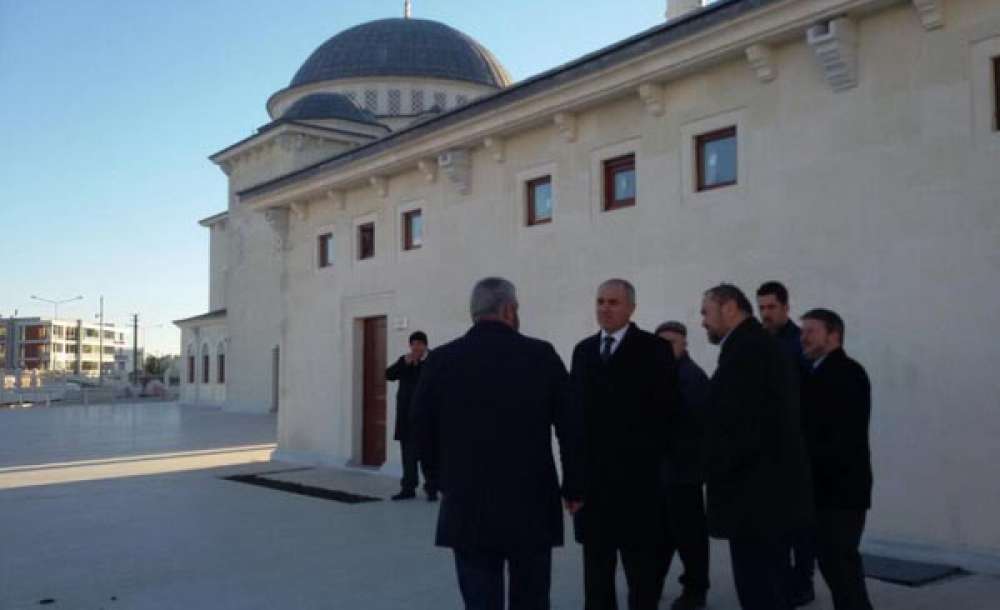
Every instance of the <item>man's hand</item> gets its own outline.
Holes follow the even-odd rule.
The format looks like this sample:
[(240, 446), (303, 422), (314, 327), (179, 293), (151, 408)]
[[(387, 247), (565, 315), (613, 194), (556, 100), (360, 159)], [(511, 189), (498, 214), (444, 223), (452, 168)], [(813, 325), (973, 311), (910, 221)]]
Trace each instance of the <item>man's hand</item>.
[(417, 362), (417, 358), (415, 354), (411, 351), (404, 355), (404, 360), (407, 365), (412, 365)]
[(579, 511), (583, 506), (583, 501), (564, 500), (564, 506), (567, 511), (572, 515)]

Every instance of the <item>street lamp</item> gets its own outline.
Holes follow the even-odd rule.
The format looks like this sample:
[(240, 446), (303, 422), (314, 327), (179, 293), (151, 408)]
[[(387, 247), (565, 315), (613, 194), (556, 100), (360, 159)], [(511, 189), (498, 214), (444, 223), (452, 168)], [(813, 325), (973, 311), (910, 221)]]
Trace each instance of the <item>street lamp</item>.
[(39, 301), (51, 304), (54, 308), (53, 320), (58, 319), (58, 309), (59, 305), (83, 299), (82, 294), (72, 298), (60, 300), (52, 300), (34, 295), (30, 295), (30, 298)]

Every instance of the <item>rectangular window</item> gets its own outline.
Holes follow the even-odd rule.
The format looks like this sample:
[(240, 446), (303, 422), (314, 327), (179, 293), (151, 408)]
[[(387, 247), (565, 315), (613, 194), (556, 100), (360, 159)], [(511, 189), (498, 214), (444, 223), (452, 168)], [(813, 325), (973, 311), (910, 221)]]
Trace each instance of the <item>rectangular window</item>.
[(443, 92), (435, 92), (433, 95), (434, 106), (435, 106), (441, 111), (445, 111), (447, 104), (447, 95)]
[(1000, 56), (992, 58), (993, 74), (994, 111), (994, 131), (1000, 131)]
[(635, 205), (636, 193), (635, 157), (633, 153), (604, 161), (604, 209), (608, 211)]
[(422, 230), (423, 226), (422, 215), (422, 211), (418, 209), (405, 212), (402, 216), (403, 230), (403, 250), (414, 250), (422, 247)]
[(465, 95), (457, 95), (456, 98), (456, 106), (463, 106), (467, 104), (468, 102), (468, 97)]
[(208, 354), (204, 354), (202, 360), (203, 360), (202, 364), (203, 368), (202, 375), (202, 382), (206, 384), (210, 382), (210, 357)]
[(373, 113), (378, 113), (378, 90), (365, 90), (365, 109)]
[(414, 114), (419, 114), (425, 111), (424, 98), (424, 92), (421, 90), (413, 90), (411, 93), (411, 112)]
[(374, 223), (366, 223), (358, 226), (358, 256), (359, 260), (369, 259), (374, 257), (375, 249), (375, 227)]
[(221, 384), (225, 383), (225, 355), (221, 353), (217, 355), (217, 373), (218, 383)]
[(526, 182), (527, 225), (531, 226), (552, 222), (552, 191), (551, 176), (545, 176)]
[(388, 92), (388, 106), (389, 114), (393, 115), (397, 115), (401, 114), (401, 91), (397, 89), (390, 89)]
[[(56, 325), (55, 324), (52, 328), (53, 337), (60, 338), (64, 338), (64, 327)], [(0, 335), (1, 337), (4, 331), (0, 331)]]
[(188, 383), (195, 383), (195, 356), (188, 356)]
[(114, 340), (115, 334), (113, 331), (104, 331), (104, 337), (102, 337), (106, 340)]
[(697, 191), (703, 191), (737, 184), (737, 127), (733, 126), (697, 136), (695, 140), (696, 156), (696, 183)]
[(318, 255), (319, 267), (322, 268), (328, 267), (332, 265), (334, 260), (334, 253), (333, 249), (334, 243), (332, 233), (326, 233), (318, 237)]

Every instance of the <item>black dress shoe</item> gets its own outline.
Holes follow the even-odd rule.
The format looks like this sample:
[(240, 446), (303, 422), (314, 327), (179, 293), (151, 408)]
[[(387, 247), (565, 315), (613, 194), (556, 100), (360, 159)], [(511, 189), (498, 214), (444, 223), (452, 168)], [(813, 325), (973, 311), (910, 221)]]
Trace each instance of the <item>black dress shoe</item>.
[(698, 594), (685, 592), (672, 603), (671, 610), (702, 610), (706, 608), (706, 598), (705, 594)]
[(438, 500), (438, 492), (436, 491), (427, 491), (427, 498), (428, 502), (437, 502)]
[(397, 494), (392, 496), (391, 500), (395, 501), (412, 499), (416, 497), (415, 491), (411, 490), (402, 490)]
[(791, 596), (790, 601), (793, 607), (798, 607), (807, 605), (815, 600), (815, 593), (813, 585), (796, 590)]

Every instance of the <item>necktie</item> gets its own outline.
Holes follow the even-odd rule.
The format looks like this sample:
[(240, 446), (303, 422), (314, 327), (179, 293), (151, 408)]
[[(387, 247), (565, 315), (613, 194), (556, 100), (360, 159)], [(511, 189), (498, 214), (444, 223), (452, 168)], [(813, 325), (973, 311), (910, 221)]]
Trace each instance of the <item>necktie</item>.
[(603, 346), (601, 352), (601, 358), (604, 363), (608, 362), (612, 354), (612, 347), (614, 344), (615, 340), (613, 336), (606, 336), (603, 340)]

